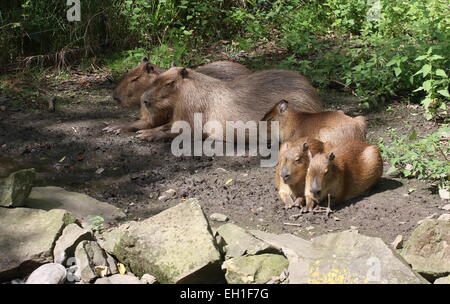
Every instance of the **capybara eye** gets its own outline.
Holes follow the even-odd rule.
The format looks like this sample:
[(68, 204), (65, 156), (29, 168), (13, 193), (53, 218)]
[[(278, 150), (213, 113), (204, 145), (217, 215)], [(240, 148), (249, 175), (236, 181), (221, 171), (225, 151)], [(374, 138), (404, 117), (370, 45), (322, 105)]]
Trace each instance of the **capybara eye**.
[(174, 81), (173, 81), (166, 83), (166, 86), (170, 86), (174, 84)]
[(132, 81), (133, 82), (137, 81), (140, 77), (140, 76), (133, 78)]

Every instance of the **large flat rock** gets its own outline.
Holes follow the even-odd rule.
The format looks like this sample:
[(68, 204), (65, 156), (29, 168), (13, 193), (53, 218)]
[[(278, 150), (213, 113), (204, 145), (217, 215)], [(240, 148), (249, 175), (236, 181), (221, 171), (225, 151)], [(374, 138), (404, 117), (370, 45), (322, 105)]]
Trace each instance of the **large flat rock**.
[(128, 266), (135, 275), (141, 276), (147, 273), (152, 274), (161, 283), (213, 283), (224, 279), (220, 267), (221, 257), (208, 223), (200, 206), (195, 199), (188, 202), (177, 205), (141, 222), (133, 222), (121, 226), (109, 232), (104, 234), (105, 242), (102, 247), (112, 254), (122, 263)]
[(319, 236), (309, 241), (287, 234), (279, 235), (256, 231), (251, 231), (255, 236), (281, 249), (289, 261), (289, 282), (301, 284), (306, 283), (352, 283), (356, 284), (367, 283), (396, 283), (400, 284), (421, 283), (427, 283), (424, 279), (412, 270), (409, 266), (391, 247), (387, 245), (379, 238), (364, 236), (355, 231), (346, 231)]
[(445, 276), (450, 274), (450, 221), (444, 220), (427, 219), (420, 224), (413, 232), (405, 244), (401, 253), (407, 262), (411, 264), (412, 268), (423, 275), (432, 280), (433, 279)]
[(80, 220), (83, 222), (83, 227), (88, 224), (90, 219), (96, 216), (101, 216), (105, 220), (105, 224), (108, 224), (125, 217), (125, 214), (118, 208), (107, 203), (99, 201), (87, 195), (79, 193), (66, 191), (64, 188), (50, 186), (48, 187), (34, 187), (25, 203), (26, 206), (31, 208), (47, 210), (56, 209), (63, 209), (69, 211)]
[(61, 234), (65, 226), (77, 220), (67, 211), (58, 209), (47, 211), (25, 208), (14, 208), (12, 209), (0, 208), (0, 281), (16, 278), (21, 278), (27, 275), (43, 264), (53, 262), (53, 248), (57, 239)]

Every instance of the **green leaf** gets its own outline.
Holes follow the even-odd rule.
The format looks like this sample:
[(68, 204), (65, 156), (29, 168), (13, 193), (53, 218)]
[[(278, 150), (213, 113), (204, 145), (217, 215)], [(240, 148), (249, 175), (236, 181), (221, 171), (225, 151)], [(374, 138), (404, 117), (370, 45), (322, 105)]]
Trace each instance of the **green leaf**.
[(428, 75), (431, 71), (432, 67), (430, 66), (432, 65), (426, 64), (422, 67), (422, 70), (421, 68), (424, 77)]
[(432, 84), (432, 80), (427, 80), (425, 81), (424, 81), (422, 85), (424, 90), (428, 92), (429, 91), (431, 90)]
[(416, 140), (417, 138), (417, 134), (415, 129), (413, 129), (413, 131), (409, 137), (409, 140)]
[(418, 57), (414, 60), (416, 61), (420, 61), (425, 59), (428, 57), (425, 55), (423, 55)]
[(450, 98), (450, 93), (449, 95), (448, 89), (444, 89), (442, 90), (438, 90), (437, 92), (442, 95), (446, 97)]
[(394, 68), (394, 70), (395, 76), (399, 76), (401, 74), (402, 70), (398, 67)]
[(444, 70), (440, 69), (437, 69), (436, 71), (436, 75), (439, 76), (444, 77), (442, 78), (446, 78), (448, 77)]

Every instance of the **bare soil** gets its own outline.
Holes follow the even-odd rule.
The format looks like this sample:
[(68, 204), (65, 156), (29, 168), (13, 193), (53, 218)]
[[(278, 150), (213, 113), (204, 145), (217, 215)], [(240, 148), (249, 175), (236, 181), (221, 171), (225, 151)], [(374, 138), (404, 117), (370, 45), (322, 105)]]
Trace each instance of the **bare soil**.
[[(34, 99), (14, 91), (0, 91), (0, 106), (5, 106), (0, 113), (0, 177), (20, 168), (33, 167), (37, 169), (38, 175), (36, 186), (61, 186), (67, 189), (84, 193), (117, 206), (126, 212), (128, 220), (145, 219), (181, 202), (185, 199), (194, 197), (199, 199), (207, 215), (216, 212), (228, 215), (231, 221), (245, 227), (315, 236), (328, 231), (339, 231), (354, 228), (367, 235), (382, 237), (386, 242), (392, 242), (399, 233), (407, 237), (416, 226), (418, 221), (430, 215), (444, 213), (439, 208), (445, 204), (436, 193), (436, 189), (429, 182), (384, 176), (381, 182), (365, 196), (355, 199), (340, 206), (328, 217), (323, 214), (305, 214), (297, 217), (298, 209), (284, 210), (273, 183), (274, 168), (261, 168), (259, 157), (174, 157), (170, 151), (170, 142), (149, 142), (133, 138), (134, 133), (118, 134), (105, 133), (101, 130), (109, 123), (115, 123), (134, 119), (137, 113), (133, 111), (120, 109), (112, 102), (110, 85), (105, 78), (97, 75), (75, 75), (71, 79), (47, 84), (39, 98)], [(369, 117), (369, 141), (375, 143), (382, 137), (388, 143), (392, 141), (390, 130), (395, 129), (399, 135), (410, 134), (414, 127), (420, 137), (438, 128), (434, 123), (426, 121), (420, 108), (403, 104), (392, 104), (389, 111), (363, 113)], [(347, 93), (330, 91), (322, 94), (328, 108), (341, 109), (353, 115), (362, 113), (355, 99)], [(52, 95), (57, 97), (57, 111), (52, 113), (46, 111), (46, 102)], [(176, 195), (165, 202), (157, 199), (167, 189), (176, 189)], [(385, 162), (385, 173), (390, 165)], [(220, 224), (212, 221), (213, 227)]]

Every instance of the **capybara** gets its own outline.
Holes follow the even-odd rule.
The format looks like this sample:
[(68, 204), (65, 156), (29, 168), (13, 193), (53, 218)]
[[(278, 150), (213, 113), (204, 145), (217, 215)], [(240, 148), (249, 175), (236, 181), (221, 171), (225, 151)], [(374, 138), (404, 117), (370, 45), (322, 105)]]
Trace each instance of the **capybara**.
[[(193, 127), (194, 113), (203, 113), (203, 124), (209, 121), (217, 121), (222, 127), (223, 135), (209, 134), (205, 135), (216, 139), (223, 140), (226, 133), (226, 121), (232, 122), (241, 121), (245, 123), (250, 121), (257, 122), (281, 99), (289, 99), (292, 105), (302, 111), (317, 112), (322, 109), (320, 100), (315, 90), (306, 78), (293, 71), (281, 70), (268, 70), (256, 72), (249, 75), (238, 77), (230, 82), (225, 82), (197, 72), (193, 70), (180, 67), (174, 67), (159, 75), (149, 90), (144, 93), (142, 101), (151, 109), (157, 111), (162, 108), (173, 107), (174, 111), (172, 121), (188, 121)], [(174, 137), (168, 132), (164, 135), (160, 134), (156, 135), (152, 130), (143, 130), (142, 135), (151, 139), (156, 139), (166, 137)], [(169, 124), (166, 129), (171, 129)]]
[(330, 204), (337, 204), (358, 196), (362, 194), (374, 185), (380, 180), (383, 169), (382, 159), (379, 151), (377, 147), (358, 140), (348, 140), (337, 145), (328, 151), (316, 154), (310, 156), (310, 162), (307, 172), (305, 189), (306, 207), (306, 211), (311, 211), (322, 201), (327, 201), (330, 196)]
[(304, 204), (304, 194), (306, 173), (309, 163), (309, 153), (314, 156), (315, 154), (323, 152), (327, 149), (328, 145), (311, 138), (305, 137), (292, 142), (289, 141), (282, 144), (279, 154), (278, 163), (275, 175), (275, 183), (281, 199), (284, 203), (286, 209), (295, 206), (300, 206)]
[(281, 100), (264, 116), (263, 120), (272, 121), (279, 121), (279, 128), (280, 144), (289, 141), (293, 141), (303, 137), (308, 136), (319, 140), (323, 142), (328, 142), (334, 144), (338, 143), (344, 140), (353, 139), (364, 140), (367, 127), (366, 119), (363, 115), (353, 118), (340, 111), (327, 111), (316, 113), (309, 113), (300, 111), (290, 106), (286, 100)]
[[(143, 93), (150, 88), (153, 81), (158, 75), (166, 71), (166, 70), (149, 62), (148, 58), (144, 57), (139, 65), (128, 72), (124, 78), (117, 85), (113, 92), (113, 99), (117, 101), (123, 108), (140, 107), (140, 119), (136, 121), (128, 123), (115, 125), (104, 128), (105, 131), (112, 131), (117, 130), (128, 131), (132, 131), (156, 127), (168, 122), (173, 114), (170, 108), (154, 112), (149, 111), (144, 104), (141, 104), (140, 100)], [(218, 61), (203, 65), (195, 69), (198, 72), (221, 80), (228, 81), (242, 75), (247, 75), (252, 72), (241, 64), (229, 61)]]

